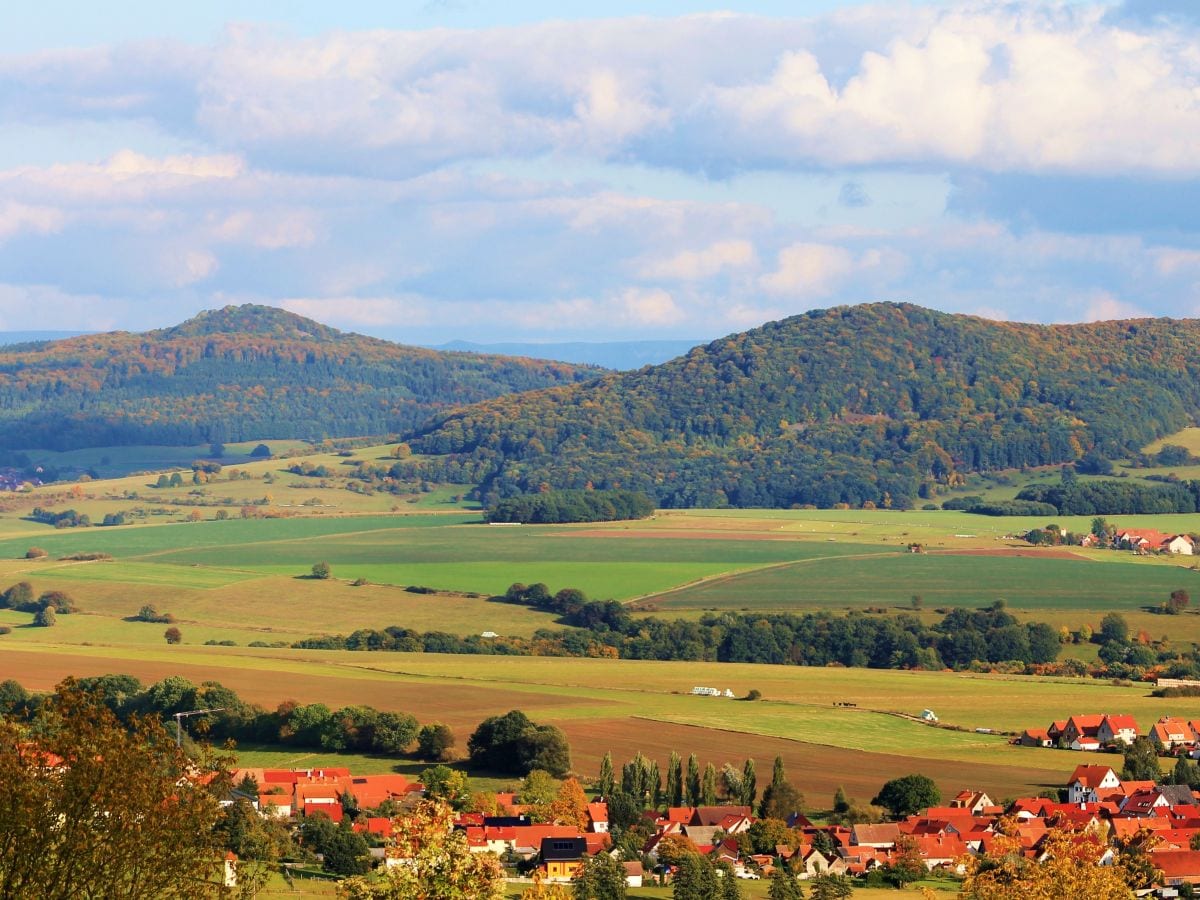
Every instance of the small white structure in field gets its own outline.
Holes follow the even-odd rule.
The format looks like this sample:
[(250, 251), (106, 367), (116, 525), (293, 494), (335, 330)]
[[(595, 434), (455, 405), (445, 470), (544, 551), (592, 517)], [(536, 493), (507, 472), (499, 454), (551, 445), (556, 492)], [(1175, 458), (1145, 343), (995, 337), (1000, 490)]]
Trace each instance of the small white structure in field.
[(936, 714), (931, 709), (924, 709), (922, 712), (920, 717), (923, 721), (931, 723), (937, 723), (939, 720)]
[(499, 636), (497, 632), (491, 631), (483, 631), (480, 636), (483, 638), (495, 638)]
[(721, 696), (721, 691), (715, 688), (699, 686), (695, 686), (691, 691), (691, 694), (701, 696)]
[(722, 695), (726, 698), (734, 698), (735, 696), (733, 692), (729, 689), (726, 689)]

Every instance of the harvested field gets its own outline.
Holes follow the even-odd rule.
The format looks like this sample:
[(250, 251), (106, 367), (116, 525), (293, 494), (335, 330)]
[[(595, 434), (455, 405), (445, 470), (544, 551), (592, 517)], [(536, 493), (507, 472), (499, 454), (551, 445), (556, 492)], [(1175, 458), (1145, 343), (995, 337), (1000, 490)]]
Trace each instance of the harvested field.
[(1028, 558), (1093, 561), (1089, 556), (1064, 549), (1043, 549), (1020, 547), (1009, 547), (1005, 548), (990, 548), (958, 549), (948, 550), (938, 549), (927, 551), (931, 554), (949, 556), (973, 556), (977, 557)]
[(672, 749), (686, 758), (690, 752), (696, 752), (702, 765), (711, 761), (719, 768), (726, 762), (740, 762), (748, 757), (755, 758), (759, 772), (768, 771), (774, 757), (782, 756), (789, 779), (801, 790), (810, 805), (820, 809), (841, 785), (852, 796), (868, 801), (887, 779), (917, 772), (933, 777), (946, 795), (967, 788), (986, 791), (1000, 797), (1037, 792), (1065, 781), (1069, 772), (1064, 770), (1062, 780), (1043, 769), (991, 765), (941, 760), (933, 761), (899, 755), (874, 753), (830, 747), (815, 743), (632, 718), (559, 723), (572, 742), (575, 768), (587, 772), (597, 771), (604, 752), (611, 749), (615, 766), (632, 757), (638, 750), (657, 759), (664, 772)]
[(231, 655), (207, 665), (167, 659), (138, 659), (46, 651), (30, 653), (18, 652), (0, 654), (0, 680), (13, 678), (31, 690), (48, 690), (67, 676), (83, 677), (113, 673), (130, 674), (149, 684), (171, 675), (179, 675), (195, 683), (213, 679), (236, 691), (243, 699), (272, 709), (285, 699), (296, 699), (304, 703), (321, 702), (335, 708), (364, 703), (380, 709), (410, 712), (423, 722), (440, 721), (455, 727), (463, 744), (468, 733), (484, 718), (518, 708), (533, 712), (564, 706), (602, 705), (599, 701), (471, 683), (458, 684), (335, 665), (327, 667), (298, 665), (293, 659), (257, 660)]

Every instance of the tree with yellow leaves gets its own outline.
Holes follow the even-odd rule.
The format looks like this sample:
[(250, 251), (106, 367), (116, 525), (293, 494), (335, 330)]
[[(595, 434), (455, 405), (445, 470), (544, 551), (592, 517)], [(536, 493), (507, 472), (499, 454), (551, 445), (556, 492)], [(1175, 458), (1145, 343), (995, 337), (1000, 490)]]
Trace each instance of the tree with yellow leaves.
[(1095, 829), (1076, 830), (1051, 829), (1038, 849), (1036, 859), (1025, 856), (1019, 837), (998, 834), (990, 852), (968, 860), (968, 869), (960, 896), (964, 900), (1056, 900), (1067, 897), (1086, 897), (1090, 900), (1126, 900), (1135, 896), (1127, 883), (1127, 871), (1119, 861), (1113, 865), (1099, 865), (1109, 848), (1104, 835)]
[(465, 833), (452, 828), (456, 813), (446, 802), (434, 799), (421, 801), (411, 813), (392, 819), (392, 836), (386, 851), (387, 858), (396, 863), (389, 866), (383, 879), (374, 881), (359, 877), (348, 879), (340, 884), (340, 895), (347, 900), (496, 900), (503, 896), (504, 870), (493, 853), (471, 853)]

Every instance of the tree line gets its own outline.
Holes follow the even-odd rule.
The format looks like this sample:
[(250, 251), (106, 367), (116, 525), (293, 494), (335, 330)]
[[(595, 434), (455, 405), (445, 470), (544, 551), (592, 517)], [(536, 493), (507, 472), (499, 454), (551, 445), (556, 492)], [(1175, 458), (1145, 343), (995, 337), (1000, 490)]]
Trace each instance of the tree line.
[(612, 521), (642, 519), (651, 516), (654, 511), (653, 501), (643, 493), (623, 490), (548, 490), (499, 500), (485, 512), (487, 521), (497, 523), (546, 524)]
[(938, 624), (927, 625), (910, 613), (887, 618), (856, 611), (840, 617), (826, 611), (801, 614), (708, 613), (696, 621), (635, 617), (617, 601), (589, 601), (581, 591), (566, 588), (552, 595), (544, 585), (515, 585), (498, 600), (528, 604), (559, 613), (569, 629), (538, 629), (531, 638), (466, 636), (437, 632), (422, 632), (397, 626), (303, 639), (292, 645), (299, 648), (505, 655), (545, 655), (639, 659), (738, 662), (822, 666), (833, 665), (878, 668), (966, 668), (977, 663), (1015, 663), (1034, 666), (1055, 662), (1061, 649), (1060, 631), (1045, 623), (1020, 623), (999, 604), (980, 610), (951, 609)]

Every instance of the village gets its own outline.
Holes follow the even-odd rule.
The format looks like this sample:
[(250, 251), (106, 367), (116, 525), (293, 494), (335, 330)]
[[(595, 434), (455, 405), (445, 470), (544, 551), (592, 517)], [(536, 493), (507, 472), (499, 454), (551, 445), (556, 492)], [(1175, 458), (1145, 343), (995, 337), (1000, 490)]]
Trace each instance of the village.
[[(909, 865), (931, 874), (955, 877), (965, 873), (970, 858), (1015, 845), (1031, 861), (1043, 862), (1054, 834), (1089, 835), (1095, 841), (1095, 866), (1113, 865), (1119, 853), (1141, 852), (1159, 876), (1148, 893), (1163, 897), (1190, 896), (1194, 885), (1200, 885), (1200, 794), (1187, 786), (1121, 778), (1113, 767), (1079, 764), (1061, 789), (998, 804), (984, 791), (962, 790), (944, 805), (926, 807), (885, 822), (819, 824), (797, 810), (784, 821), (759, 818), (748, 805), (676, 806), (641, 813), (652, 835), (641, 848), (640, 859), (622, 861), (628, 888), (671, 883), (682, 854), (700, 854), (743, 880), (767, 879), (781, 866), (801, 880), (837, 877), (849, 884), (880, 883), (877, 876)], [(259, 785), (256, 794), (235, 791), (228, 802), (247, 801), (264, 817), (299, 824), (324, 817), (344, 828), (349, 824), (346, 809), (388, 811), (391, 815), (357, 814), (349, 827), (370, 839), (372, 856), (385, 868), (413, 863), (390, 850), (404, 822), (403, 811), (412, 809), (427, 796), (426, 787), (401, 775), (354, 775), (346, 768), (235, 770), (235, 783)], [(608, 804), (602, 795), (586, 798), (584, 818), (573, 823), (534, 820), (540, 810), (519, 802), (517, 793), (502, 790), (487, 798), (493, 812), (461, 811), (453, 821), (453, 829), (463, 833), (471, 853), (493, 853), (505, 864), (509, 881), (570, 882), (593, 856), (604, 854), (623, 859), (610, 830)], [(764, 849), (753, 844), (770, 834), (775, 845)], [(1121, 717), (1105, 717), (1113, 727), (1125, 724)]]

